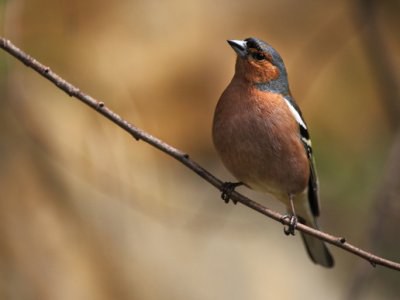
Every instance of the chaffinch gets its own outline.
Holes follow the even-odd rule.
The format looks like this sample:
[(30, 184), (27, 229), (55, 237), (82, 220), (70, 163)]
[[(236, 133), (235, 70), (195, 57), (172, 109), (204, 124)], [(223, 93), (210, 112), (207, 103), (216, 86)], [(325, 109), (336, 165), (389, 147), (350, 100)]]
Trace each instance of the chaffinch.
[[(294, 231), (297, 221), (318, 229), (316, 218), (320, 215), (320, 211), (317, 175), (315, 169), (310, 137), (306, 123), (298, 106), (294, 100), (289, 89), (287, 74), (283, 60), (277, 51), (268, 44), (256, 38), (248, 38), (244, 40), (227, 40), (237, 55), (235, 73), (231, 81), (220, 98), (215, 111), (212, 131), (214, 144), (225, 166), (240, 181), (236, 183), (226, 183), (223, 198), (229, 202), (229, 194), (237, 186), (243, 184), (252, 189), (271, 194), (286, 205), (289, 214), (290, 224), (289, 228), (285, 228), (285, 233), (294, 235)], [(325, 267), (333, 267), (334, 260), (324, 242), (305, 233), (301, 233), (307, 251), (313, 262)]]

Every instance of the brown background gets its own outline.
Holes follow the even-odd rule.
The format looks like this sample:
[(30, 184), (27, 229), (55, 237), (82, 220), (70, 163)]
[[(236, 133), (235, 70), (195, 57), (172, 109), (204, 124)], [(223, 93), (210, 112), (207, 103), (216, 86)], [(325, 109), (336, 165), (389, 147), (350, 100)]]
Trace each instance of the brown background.
[[(337, 265), (332, 271), (320, 268), (309, 261), (298, 237), (290, 238), (283, 235), (282, 226), (242, 206), (225, 205), (216, 190), (172, 159), (141, 142), (136, 142), (114, 125), (64, 93), (0, 50), (0, 299), (347, 299), (396, 299), (400, 291), (400, 273), (379, 267), (373, 270), (367, 262), (331, 246)], [(321, 185), (322, 207), (321, 225), (328, 232), (345, 237), (352, 243), (393, 260), (400, 261), (398, 171), (395, 167), (400, 151), (392, 146), (395, 139), (397, 111), (389, 107), (382, 93), (388, 91), (394, 104), (400, 101), (396, 88), (387, 86), (392, 74), (398, 84), (400, 61), (400, 5), (395, 1), (380, 1), (366, 16), (363, 10), (371, 2), (339, 1), (186, 1), (2, 0), (0, 4), (1, 34), (85, 92), (102, 101), (132, 123), (190, 154), (192, 158), (222, 179), (232, 179), (218, 159), (211, 143), (210, 131), (214, 105), (232, 75), (235, 56), (225, 40), (254, 36), (268, 41), (281, 53), (288, 69), (291, 88), (311, 129)], [(264, 196), (241, 188), (244, 193), (272, 208), (283, 211), (283, 207)], [(383, 59), (390, 69), (379, 70)], [(384, 54), (372, 50), (377, 44)], [(362, 24), (361, 16), (365, 16), (368, 24)]]

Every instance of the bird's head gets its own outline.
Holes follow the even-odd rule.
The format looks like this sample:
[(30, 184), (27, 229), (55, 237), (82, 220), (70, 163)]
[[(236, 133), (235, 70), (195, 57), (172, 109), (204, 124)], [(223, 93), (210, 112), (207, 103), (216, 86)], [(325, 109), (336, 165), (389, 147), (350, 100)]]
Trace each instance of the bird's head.
[(243, 76), (248, 81), (254, 84), (267, 84), (273, 81), (280, 80), (287, 81), (286, 69), (282, 59), (278, 52), (271, 46), (265, 42), (255, 38), (248, 38), (244, 40), (227, 40), (229, 44), (237, 54), (236, 71), (236, 76)]

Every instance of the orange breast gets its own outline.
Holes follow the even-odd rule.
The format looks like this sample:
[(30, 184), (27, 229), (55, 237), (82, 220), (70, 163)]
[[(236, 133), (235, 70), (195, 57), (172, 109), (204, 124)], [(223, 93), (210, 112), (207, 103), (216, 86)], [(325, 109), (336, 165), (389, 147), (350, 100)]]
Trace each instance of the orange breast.
[(287, 105), (279, 94), (259, 90), (254, 87), (249, 87), (245, 82), (234, 79), (221, 96), (215, 112), (213, 128), (213, 140), (216, 148), (224, 164), (233, 175), (240, 181), (255, 189), (281, 195), (286, 194), (299, 194), (306, 189), (309, 177), (309, 162), (300, 138), (299, 126), (290, 111)]

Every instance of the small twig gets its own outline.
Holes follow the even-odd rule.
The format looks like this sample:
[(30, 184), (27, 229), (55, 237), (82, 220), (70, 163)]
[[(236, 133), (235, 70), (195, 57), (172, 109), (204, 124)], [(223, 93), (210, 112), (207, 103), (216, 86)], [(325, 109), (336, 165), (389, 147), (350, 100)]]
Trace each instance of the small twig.
[[(0, 47), (19, 60), (39, 73), (69, 95), (78, 99), (98, 112), (133, 136), (137, 140), (141, 140), (149, 144), (177, 160), (221, 191), (224, 183), (194, 161), (190, 159), (188, 155), (146, 132), (136, 127), (125, 120), (108, 108), (104, 103), (99, 101), (84, 93), (39, 62), (19, 49), (9, 41), (0, 37)], [(349, 243), (342, 237), (337, 237), (302, 224), (298, 223), (296, 229), (318, 238), (363, 258), (370, 262), (372, 266), (381, 265), (396, 270), (400, 270), (400, 264), (380, 257), (356, 247)], [(248, 198), (237, 192), (231, 193), (231, 199), (240, 203), (260, 213), (286, 225), (289, 225), (289, 220), (283, 218), (283, 215), (268, 208)]]

